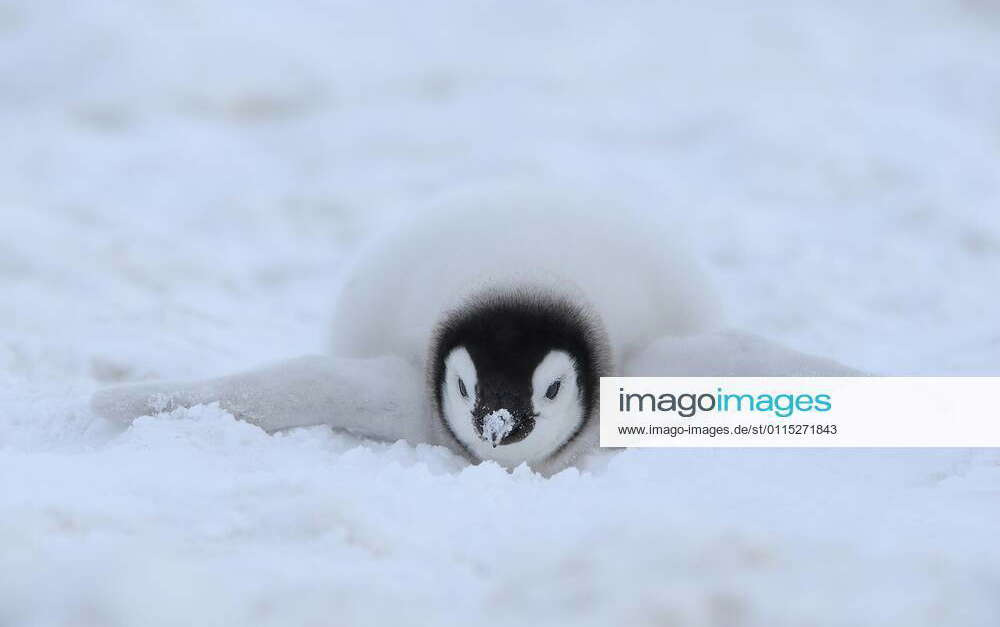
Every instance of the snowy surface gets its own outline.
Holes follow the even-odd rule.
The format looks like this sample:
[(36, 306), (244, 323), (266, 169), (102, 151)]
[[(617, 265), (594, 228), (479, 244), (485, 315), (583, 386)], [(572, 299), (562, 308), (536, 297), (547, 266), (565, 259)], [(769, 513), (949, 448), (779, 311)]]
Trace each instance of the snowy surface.
[(543, 478), (490, 465), (469, 468), (440, 449), (364, 443), (319, 427), (270, 436), (209, 406), (144, 419), (125, 432), (89, 414), (91, 391), (112, 382), (214, 375), (323, 347), (336, 272), (360, 240), (396, 212), (457, 185), (514, 179), (580, 181), (672, 213), (723, 289), (733, 323), (796, 347), (886, 374), (1000, 374), (1000, 5), (993, 0), (758, 4), (752, 12), (721, 3), (508, 1), (436, 2), (6, 1), (0, 10), (0, 626), (71, 625), (623, 624), (628, 625), (1000, 625), (1000, 451), (629, 451), (592, 470)]

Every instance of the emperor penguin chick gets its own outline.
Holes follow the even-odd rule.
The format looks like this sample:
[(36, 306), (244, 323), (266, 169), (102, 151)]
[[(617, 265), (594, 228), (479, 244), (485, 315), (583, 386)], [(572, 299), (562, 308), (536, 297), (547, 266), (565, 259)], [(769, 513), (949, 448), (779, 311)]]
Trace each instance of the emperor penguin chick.
[(302, 357), (240, 374), (205, 381), (134, 384), (98, 392), (91, 403), (97, 413), (122, 422), (174, 407), (213, 402), (268, 431), (321, 423), (374, 439), (443, 445), (473, 461), (493, 460), (511, 469), (523, 463), (547, 475), (574, 464), (598, 446), (599, 379), (603, 376), (699, 376), (854, 375), (859, 373), (834, 362), (802, 354), (746, 334), (723, 330), (718, 302), (699, 268), (683, 250), (681, 238), (655, 215), (577, 194), (495, 190), (455, 196), (404, 221), (369, 243), (346, 269), (335, 304), (331, 355)]

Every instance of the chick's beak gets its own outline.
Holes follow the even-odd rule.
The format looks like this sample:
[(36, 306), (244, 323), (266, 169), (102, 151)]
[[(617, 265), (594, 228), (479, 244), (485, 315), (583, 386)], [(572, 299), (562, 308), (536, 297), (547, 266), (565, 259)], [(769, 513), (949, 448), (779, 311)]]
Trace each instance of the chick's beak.
[(481, 438), (492, 445), (495, 449), (503, 439), (513, 431), (517, 424), (516, 418), (506, 409), (499, 409), (488, 414), (483, 418)]

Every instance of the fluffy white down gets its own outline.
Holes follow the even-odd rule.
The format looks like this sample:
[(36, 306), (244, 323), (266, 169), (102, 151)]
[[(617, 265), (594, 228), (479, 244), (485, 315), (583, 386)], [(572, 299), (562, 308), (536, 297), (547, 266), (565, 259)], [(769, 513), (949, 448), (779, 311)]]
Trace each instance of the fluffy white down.
[(476, 291), (493, 286), (537, 285), (567, 295), (593, 308), (606, 325), (614, 364), (652, 339), (664, 335), (682, 335), (712, 328), (720, 320), (717, 304), (702, 272), (684, 251), (677, 235), (651, 212), (616, 206), (613, 202), (576, 193), (494, 188), (484, 191), (471, 190), (449, 196), (369, 244), (346, 275), (334, 316), (332, 353), (347, 356), (401, 355), (422, 366), (433, 330), (445, 311)]

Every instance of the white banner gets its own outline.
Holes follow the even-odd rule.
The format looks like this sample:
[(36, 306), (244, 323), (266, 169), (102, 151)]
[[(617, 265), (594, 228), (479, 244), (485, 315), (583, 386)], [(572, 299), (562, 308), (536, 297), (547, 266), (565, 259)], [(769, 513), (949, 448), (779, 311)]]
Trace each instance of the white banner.
[(615, 447), (1000, 447), (1000, 377), (806, 377), (732, 378), (691, 377), (679, 378), (609, 377), (601, 379), (600, 446)]

